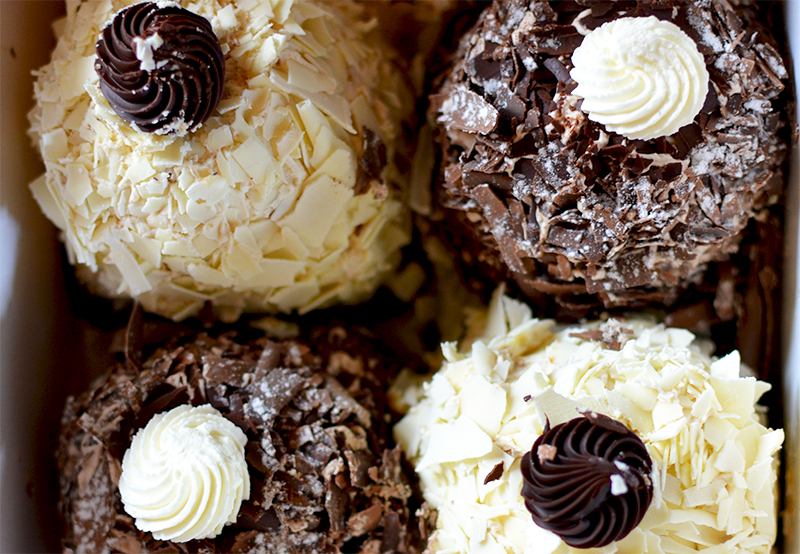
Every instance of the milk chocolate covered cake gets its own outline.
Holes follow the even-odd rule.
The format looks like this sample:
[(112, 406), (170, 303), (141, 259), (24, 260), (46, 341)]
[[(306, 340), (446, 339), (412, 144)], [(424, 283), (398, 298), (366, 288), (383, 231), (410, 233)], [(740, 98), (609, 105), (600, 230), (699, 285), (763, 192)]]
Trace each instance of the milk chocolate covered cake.
[(453, 66), (432, 99), (431, 118), (436, 121), (443, 159), (437, 195), (446, 212), (444, 229), (470, 266), (478, 265), (493, 280), (508, 280), (542, 308), (567, 316), (581, 316), (595, 309), (672, 305), (681, 293), (704, 280), (707, 268), (737, 252), (749, 221), (766, 217), (765, 207), (779, 201), (787, 143), (780, 133), (787, 132), (787, 71), (771, 33), (760, 24), (757, 2), (593, 1), (546, 1), (498, 0), (486, 8), (475, 27), (462, 39)]
[(529, 307), (498, 294), (492, 301), (482, 335), (459, 351), (453, 343), (444, 343), (445, 364), (423, 388), (416, 404), (395, 427), (395, 435), (419, 474), (424, 498), (439, 513), (428, 551), (434, 553), (490, 552), (507, 554), (626, 553), (673, 554), (696, 551), (769, 554), (777, 535), (777, 454), (785, 433), (765, 427), (763, 410), (755, 403), (770, 385), (749, 375), (735, 351), (719, 359), (708, 356), (709, 346), (689, 332), (640, 319), (616, 320), (559, 327), (551, 320), (535, 319)]
[(67, 2), (67, 16), (57, 27), (60, 37), (51, 62), (38, 72), (30, 133), (45, 160), (46, 172), (30, 186), (41, 208), (61, 231), (69, 259), (92, 291), (111, 298), (137, 298), (147, 310), (178, 320), (195, 315), (209, 302), (220, 319), (234, 320), (244, 311), (303, 312), (338, 303), (354, 303), (368, 298), (399, 260), (399, 249), (410, 240), (410, 221), (402, 200), (408, 185), (396, 162), (407, 155), (403, 124), (414, 105), (397, 57), (362, 7), (354, 2), (325, 2), (201, 0), (197, 2), (107, 0), (100, 2)]
[(60, 470), (61, 510), (66, 522), (64, 552), (147, 552), (359, 553), (418, 552), (419, 531), (411, 520), (412, 490), (401, 466), (401, 450), (391, 447), (383, 386), (398, 367), (377, 353), (362, 333), (338, 327), (318, 329), (302, 339), (269, 340), (263, 337), (248, 341), (232, 333), (217, 336), (188, 334), (141, 356), (134, 331), (129, 333), (126, 360), (95, 382), (87, 392), (66, 402), (57, 458)]

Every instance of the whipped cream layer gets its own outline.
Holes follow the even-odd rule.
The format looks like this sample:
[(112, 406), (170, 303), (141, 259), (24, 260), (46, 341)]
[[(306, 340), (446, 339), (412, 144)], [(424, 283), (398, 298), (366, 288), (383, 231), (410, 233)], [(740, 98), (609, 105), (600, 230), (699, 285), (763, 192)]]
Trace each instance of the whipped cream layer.
[[(737, 352), (715, 360), (708, 355), (710, 345), (701, 343), (688, 331), (634, 319), (559, 328), (552, 321), (534, 319), (528, 307), (496, 293), (491, 306), (483, 336), (472, 343), (470, 351), (460, 352), (452, 342), (443, 344), (446, 363), (424, 388), (422, 398), (395, 428), (395, 436), (415, 466), (426, 501), (438, 510), (437, 529), (428, 547), (432, 553), (477, 552), (517, 554), (612, 553), (676, 553), (707, 549), (729, 553), (768, 553), (776, 537), (776, 454), (784, 438), (783, 431), (766, 429), (754, 404), (771, 385), (743, 375)], [(652, 460), (653, 500), (641, 523), (625, 538), (601, 548), (575, 549), (534, 523), (520, 495), (522, 486), (521, 461), (549, 422), (554, 426), (579, 416), (586, 409), (616, 419), (641, 437)]]
[(96, 2), (67, 1), (67, 16), (56, 25), (59, 39), (50, 63), (39, 71), (35, 89), (36, 105), (29, 115), (32, 137), (42, 153), (47, 171), (30, 186), (44, 213), (60, 228), (70, 260), (93, 291), (109, 297), (136, 297), (148, 310), (178, 320), (194, 315), (209, 301), (219, 318), (233, 321), (242, 311), (303, 312), (337, 303), (353, 303), (367, 298), (397, 263), (400, 247), (410, 240), (409, 216), (402, 202), (407, 180), (394, 163), (401, 145), (401, 121), (412, 112), (413, 101), (392, 52), (384, 43), (375, 24), (355, 2), (294, 2), (290, 0), (200, 0), (180, 4), (209, 21), (224, 53), (226, 78), (221, 103), (198, 129), (183, 137), (140, 132), (116, 115), (102, 94), (94, 68), (96, 42), (105, 24), (130, 1), (105, 0)]
[(137, 432), (123, 458), (119, 486), (120, 494), (127, 513), (134, 518), (138, 529), (151, 532), (156, 539), (184, 542), (195, 539), (213, 538), (221, 532), (224, 525), (235, 522), (242, 502), (250, 497), (250, 483), (244, 449), (248, 439), (241, 430), (210, 405), (195, 407), (184, 405), (153, 417), (144, 428)]
[(583, 99), (581, 110), (588, 114), (589, 119), (604, 125), (606, 129), (633, 139), (647, 140), (672, 134), (693, 121), (702, 108), (708, 92), (709, 75), (696, 43), (675, 24), (650, 16), (621, 18), (606, 23), (590, 32), (572, 55), (573, 68), (569, 75), (579, 84), (572, 94)]

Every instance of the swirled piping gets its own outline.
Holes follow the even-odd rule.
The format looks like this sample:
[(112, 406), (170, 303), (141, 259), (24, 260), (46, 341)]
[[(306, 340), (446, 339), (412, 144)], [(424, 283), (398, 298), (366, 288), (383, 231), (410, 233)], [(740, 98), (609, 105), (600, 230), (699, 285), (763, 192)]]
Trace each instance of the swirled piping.
[(154, 416), (146, 426), (137, 432), (123, 458), (119, 489), (126, 512), (134, 518), (138, 529), (151, 532), (156, 539), (184, 542), (195, 539), (212, 538), (219, 534), (226, 523), (234, 523), (242, 502), (250, 497), (250, 484), (244, 450), (247, 440), (243, 432), (234, 424), (209, 405), (194, 407), (184, 405)]
[(682, 127), (692, 122), (704, 104), (708, 89), (709, 75), (695, 42), (675, 24), (650, 16), (622, 18), (608, 22), (589, 33), (572, 55), (573, 68), (569, 75), (579, 84), (572, 93), (583, 99), (581, 108), (590, 119), (604, 125), (609, 130), (633, 139), (647, 140), (675, 133)]
[(541, 527), (557, 534), (569, 545), (578, 548), (590, 548), (601, 547), (628, 535), (642, 520), (652, 499), (653, 491), (650, 476), (652, 461), (642, 440), (621, 423), (599, 414), (590, 412), (581, 417), (551, 428), (548, 423), (543, 434), (536, 440), (531, 451), (523, 457), (521, 467), (523, 479), (522, 495), (535, 523)]
[(120, 10), (104, 28), (96, 46), (95, 69), (99, 76), (100, 88), (113, 110), (123, 119), (136, 125), (140, 130), (160, 134), (176, 133), (180, 135), (193, 131), (210, 116), (222, 97), (225, 63), (219, 42), (209, 22), (203, 17), (169, 2), (143, 2)]

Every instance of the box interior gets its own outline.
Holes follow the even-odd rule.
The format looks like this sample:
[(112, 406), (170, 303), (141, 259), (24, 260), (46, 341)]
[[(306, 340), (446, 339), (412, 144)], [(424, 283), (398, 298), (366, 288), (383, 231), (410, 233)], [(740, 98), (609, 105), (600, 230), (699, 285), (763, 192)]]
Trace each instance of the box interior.
[[(785, 214), (785, 231), (783, 284), (784, 296), (782, 329), (784, 421), (786, 437), (784, 448), (785, 503), (783, 524), (784, 534), (784, 552), (789, 553), (800, 553), (800, 155), (796, 142), (792, 147), (791, 165)], [(800, 38), (797, 31), (800, 27), (800, 2), (791, 0), (784, 3), (787, 34), (792, 59), (796, 98), (798, 93), (798, 76), (800, 72)], [(796, 110), (795, 118), (799, 117)]]
[[(91, 373), (85, 369), (95, 341), (101, 339), (80, 333), (76, 311), (65, 291), (63, 262), (54, 227), (42, 216), (26, 185), (44, 170), (26, 134), (26, 114), (32, 103), (32, 70), (46, 63), (53, 45), (50, 23), (64, 11), (62, 0), (4, 0), (0, 2), (0, 125), (0, 154), (2, 162), (0, 176), (0, 390), (0, 552), (58, 552), (60, 531), (56, 509), (57, 485), (53, 456), (60, 413), (66, 396), (84, 390)], [(787, 201), (784, 274), (783, 361), (784, 422), (786, 427), (785, 470), (784, 553), (800, 553), (800, 304), (798, 240), (800, 225), (800, 175), (797, 144), (794, 145)], [(787, 29), (800, 29), (800, 1), (790, 0), (785, 3)], [(800, 74), (800, 35), (787, 31), (794, 62), (794, 75)]]

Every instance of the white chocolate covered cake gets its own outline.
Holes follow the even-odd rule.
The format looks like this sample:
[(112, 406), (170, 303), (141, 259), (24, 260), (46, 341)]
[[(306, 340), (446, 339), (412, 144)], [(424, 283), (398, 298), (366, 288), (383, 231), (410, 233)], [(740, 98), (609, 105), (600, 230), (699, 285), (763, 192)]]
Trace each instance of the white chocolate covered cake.
[(234, 320), (244, 311), (303, 312), (338, 303), (352, 303), (368, 298), (399, 260), (399, 249), (410, 240), (410, 223), (402, 201), (407, 185), (395, 161), (404, 155), (402, 123), (414, 105), (393, 51), (384, 44), (374, 23), (356, 3), (279, 0), (206, 0), (133, 4), (123, 0), (95, 2), (67, 1), (67, 17), (56, 25), (59, 39), (50, 63), (38, 71), (30, 132), (44, 159), (47, 172), (30, 185), (37, 202), (61, 232), (69, 258), (92, 291), (113, 298), (135, 297), (150, 311), (178, 320), (194, 315), (209, 301), (219, 319)]
[(437, 529), (429, 544), (429, 552), (445, 553), (468, 552), (559, 554), (571, 552), (680, 553), (689, 552), (768, 553), (776, 538), (776, 453), (783, 441), (783, 431), (766, 428), (756, 402), (771, 385), (744, 374), (736, 351), (718, 360), (709, 356), (707, 347), (686, 330), (669, 328), (640, 319), (612, 320), (571, 327), (556, 327), (553, 321), (534, 319), (526, 306), (496, 293), (490, 308), (484, 334), (462, 353), (452, 344), (444, 343), (445, 364), (425, 388), (421, 399), (395, 428), (395, 436), (417, 469), (426, 501), (438, 511)]

